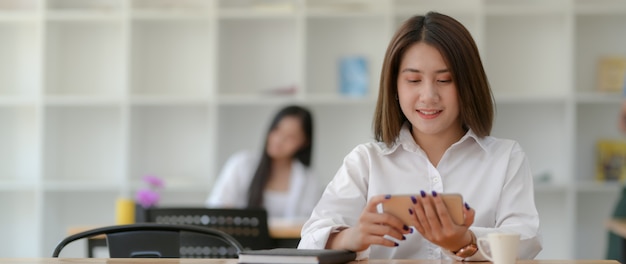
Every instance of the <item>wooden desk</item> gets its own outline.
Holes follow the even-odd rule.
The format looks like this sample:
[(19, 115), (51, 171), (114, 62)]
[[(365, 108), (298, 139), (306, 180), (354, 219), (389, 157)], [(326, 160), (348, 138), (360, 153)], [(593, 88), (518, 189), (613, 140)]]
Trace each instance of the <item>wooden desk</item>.
[[(78, 264), (82, 263), (89, 264), (143, 264), (147, 263), (162, 264), (238, 264), (237, 259), (153, 259), (130, 259), (82, 258), (67, 259), (61, 258), (57, 259), (53, 258), (14, 259), (0, 258), (0, 264)], [(351, 262), (353, 264), (454, 264), (465, 263), (449, 260), (364, 260)], [(612, 260), (519, 260), (516, 264), (619, 264), (619, 262)], [(473, 263), (491, 263), (489, 262), (470, 262)]]

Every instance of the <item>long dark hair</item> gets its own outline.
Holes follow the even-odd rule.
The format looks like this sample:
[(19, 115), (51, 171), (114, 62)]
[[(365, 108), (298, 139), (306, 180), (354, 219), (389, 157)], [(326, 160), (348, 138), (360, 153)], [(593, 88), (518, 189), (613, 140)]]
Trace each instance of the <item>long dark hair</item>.
[(296, 117), (301, 120), (301, 126), (306, 138), (305, 144), (295, 153), (293, 158), (297, 159), (306, 167), (310, 167), (311, 161), (311, 156), (313, 141), (313, 122), (311, 113), (304, 107), (292, 105), (283, 108), (275, 115), (267, 132), (265, 138), (265, 142), (263, 152), (252, 181), (249, 187), (248, 208), (258, 208), (263, 206), (263, 198), (264, 190), (271, 174), (272, 159), (267, 153), (267, 146), (269, 134), (274, 130), (282, 119), (289, 116)]
[(449, 16), (434, 12), (430, 12), (423, 16), (414, 16), (405, 21), (396, 32), (387, 49), (381, 73), (379, 94), (374, 117), (373, 127), (376, 140), (390, 146), (399, 135), (402, 125), (407, 119), (402, 112), (398, 101), (397, 82), (399, 67), (403, 55), (412, 45), (422, 42), (435, 47), (441, 54), (450, 70), (453, 80), (457, 87), (460, 111), (459, 115), (463, 126), (470, 128), (480, 137), (488, 136), (491, 132), (494, 115), (494, 107), (493, 96), (479, 54), (477, 47), (470, 33), (460, 22)]

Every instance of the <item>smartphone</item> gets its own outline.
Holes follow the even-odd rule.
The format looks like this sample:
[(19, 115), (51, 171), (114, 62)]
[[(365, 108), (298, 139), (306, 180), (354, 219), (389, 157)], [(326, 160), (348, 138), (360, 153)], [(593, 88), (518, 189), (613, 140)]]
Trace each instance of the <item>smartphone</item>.
[[(409, 213), (408, 209), (413, 207), (411, 196), (419, 197), (419, 193), (415, 195), (392, 195), (390, 199), (385, 200), (382, 204), (382, 211), (395, 216), (402, 220), (409, 227), (412, 220), (416, 217)], [(442, 193), (439, 194), (442, 198), (454, 223), (460, 225), (464, 224), (463, 199), (459, 193)]]

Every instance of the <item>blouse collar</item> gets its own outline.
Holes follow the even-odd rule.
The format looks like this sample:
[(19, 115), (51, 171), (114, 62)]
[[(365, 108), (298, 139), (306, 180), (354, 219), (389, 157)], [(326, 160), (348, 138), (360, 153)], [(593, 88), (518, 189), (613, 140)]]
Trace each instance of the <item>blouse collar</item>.
[[(405, 150), (411, 152), (417, 152), (421, 150), (420, 146), (414, 140), (410, 130), (410, 122), (405, 122), (402, 127), (400, 131), (399, 135), (391, 147), (386, 147), (384, 143), (380, 142), (383, 145), (382, 152), (383, 155), (388, 155), (394, 152), (401, 146)], [(488, 149), (487, 145), (491, 138), (487, 137), (480, 138), (474, 133), (472, 129), (468, 129), (468, 130), (462, 138), (451, 146), (462, 144), (467, 141), (468, 142), (474, 142), (478, 144), (486, 153)]]

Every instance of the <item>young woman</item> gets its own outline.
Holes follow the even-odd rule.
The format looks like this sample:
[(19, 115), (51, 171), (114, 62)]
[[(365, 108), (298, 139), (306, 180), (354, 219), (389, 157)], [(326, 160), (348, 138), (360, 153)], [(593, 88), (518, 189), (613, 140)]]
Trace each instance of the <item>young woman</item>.
[[(334, 178), (329, 184), (303, 229), (299, 248), (318, 248), (345, 249), (358, 252), (358, 258), (387, 259), (427, 259), (486, 260), (476, 247), (476, 238), (495, 232), (515, 232), (521, 235), (518, 257), (526, 259), (534, 258), (542, 248), (539, 232), (539, 218), (534, 202), (532, 174), (525, 153), (516, 141), (495, 138), (490, 136), (494, 114), (492, 94), (474, 41), (465, 27), (452, 17), (432, 12), (425, 15), (410, 18), (400, 27), (389, 44), (383, 65), (378, 99), (374, 119), (374, 132), (377, 142), (361, 144), (349, 153)], [(406, 225), (398, 217), (378, 211), (378, 207), (392, 196), (401, 194), (413, 194), (413, 205), (405, 211), (412, 216), (412, 223)], [(441, 193), (460, 193), (465, 201), (464, 224), (455, 224), (441, 198)]]
[(264, 148), (260, 156), (247, 151), (236, 153), (226, 162), (212, 191), (206, 202), (206, 207), (237, 208), (266, 208), (269, 218), (305, 218), (309, 216), (319, 197), (317, 186), (317, 180), (310, 173), (311, 154), (313, 141), (313, 122), (311, 113), (305, 108), (298, 106), (288, 106), (279, 111), (273, 119), (266, 137)]

